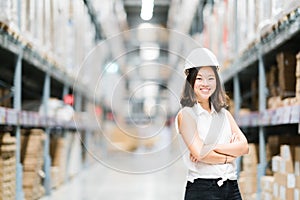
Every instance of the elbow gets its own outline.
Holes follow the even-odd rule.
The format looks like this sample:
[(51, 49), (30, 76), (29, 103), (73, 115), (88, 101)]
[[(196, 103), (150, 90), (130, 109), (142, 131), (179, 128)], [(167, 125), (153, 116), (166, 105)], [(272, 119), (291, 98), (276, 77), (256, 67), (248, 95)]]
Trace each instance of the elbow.
[(249, 146), (247, 140), (244, 145), (242, 146), (244, 146), (243, 151), (244, 154), (248, 154), (249, 152)]

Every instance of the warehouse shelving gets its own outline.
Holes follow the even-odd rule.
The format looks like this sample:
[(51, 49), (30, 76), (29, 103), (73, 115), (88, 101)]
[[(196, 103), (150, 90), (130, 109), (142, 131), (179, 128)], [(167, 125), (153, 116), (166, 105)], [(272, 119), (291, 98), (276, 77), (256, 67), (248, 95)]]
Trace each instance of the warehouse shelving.
[[(38, 128), (45, 131), (45, 135), (43, 155), (45, 176), (43, 182), (46, 196), (50, 194), (52, 189), (51, 182), (51, 175), (50, 138), (56, 130), (59, 132), (69, 131), (73, 132), (79, 132), (79, 134), (91, 134), (99, 129), (96, 117), (88, 117), (85, 113), (80, 114), (86, 110), (81, 106), (87, 102), (97, 103), (97, 99), (87, 90), (85, 85), (77, 80), (75, 76), (66, 71), (64, 66), (52, 56), (51, 52), (45, 52), (38, 47), (31, 41), (26, 38), (26, 35), (20, 32), (20, 23), (17, 28), (0, 21), (0, 57), (1, 55), (0, 67), (1, 71), (0, 78), (10, 90), (13, 104), (11, 107), (0, 107), (0, 124), (1, 130), (9, 130), (16, 138), (16, 187), (15, 198), (18, 200), (24, 199), (24, 192), (22, 188), (23, 176), (23, 167), (21, 161), (21, 129), (33, 129)], [(47, 109), (44, 110), (44, 116), (38, 112), (22, 108), (22, 99), (30, 100), (39, 99), (35, 106), (43, 104), (46, 105), (50, 97), (61, 99), (70, 92), (74, 94), (76, 99), (74, 107), (75, 115), (73, 119), (69, 121), (62, 121), (55, 118), (47, 117)], [(20, 17), (21, 1), (18, 1), (18, 17), (20, 22)], [(101, 37), (98, 31), (95, 37), (95, 44)], [(96, 23), (95, 19), (92, 23)]]
[[(298, 132), (300, 132), (300, 105), (289, 105), (273, 109), (268, 109), (266, 104), (268, 95), (266, 80), (266, 72), (275, 61), (276, 59), (276, 54), (282, 51), (291, 51), (295, 54), (300, 51), (299, 45), (300, 37), (300, 8), (297, 7), (286, 13), (280, 20), (269, 26), (269, 29), (263, 34), (259, 35), (253, 43), (249, 45), (248, 49), (246, 50), (235, 59), (229, 67), (222, 71), (222, 75), (226, 88), (231, 88), (234, 96), (235, 107), (234, 109), (235, 117), (239, 125), (244, 131), (247, 137), (247, 131), (252, 128), (258, 133), (259, 151), (259, 163), (257, 167), (257, 181), (261, 177), (266, 174), (266, 169), (267, 165), (266, 158), (266, 139), (268, 135), (268, 127), (281, 126), (292, 127), (292, 131), (298, 128)], [(246, 103), (249, 96), (257, 95), (258, 108), (252, 108), (250, 112), (240, 114), (242, 103)], [(255, 80), (258, 82), (257, 91), (251, 91), (251, 80)], [(261, 191), (260, 184), (257, 184), (258, 200)]]
[(76, 77), (73, 77), (66, 72), (63, 67), (60, 66), (58, 62), (51, 58), (49, 54), (39, 52), (37, 49), (35, 50), (32, 44), (28, 41), (20, 34), (16, 31), (11, 30), (6, 24), (0, 22), (0, 41), (1, 41), (0, 45), (3, 49), (7, 50), (9, 54), (12, 53), (18, 55), (22, 50), (22, 57), (26, 64), (33, 66), (44, 73), (49, 72), (53, 78), (60, 82), (69, 87), (73, 87), (73, 84), (76, 82), (76, 91), (82, 94), (91, 101), (94, 97), (88, 94), (83, 84), (77, 82), (76, 81)]
[(65, 122), (60, 120), (58, 120), (55, 118), (50, 118), (43, 116), (42, 116), (37, 112), (27, 111), (21, 110), (23, 111), (17, 111), (14, 109), (10, 108), (0, 107), (0, 125), (6, 125), (15, 126), (19, 125), (23, 127), (37, 127), (35, 128), (42, 127), (63, 128), (77, 130), (93, 130), (97, 129), (96, 123), (97, 125), (97, 123), (94, 119), (82, 118), (75, 121), (74, 120)]
[(296, 124), (300, 123), (300, 105), (296, 105), (292, 106), (286, 106), (275, 109), (268, 109), (260, 113), (261, 112), (252, 112), (248, 114), (243, 115), (239, 115), (237, 119), (237, 123), (242, 127), (250, 127), (267, 126), (271, 126), (287, 124)]

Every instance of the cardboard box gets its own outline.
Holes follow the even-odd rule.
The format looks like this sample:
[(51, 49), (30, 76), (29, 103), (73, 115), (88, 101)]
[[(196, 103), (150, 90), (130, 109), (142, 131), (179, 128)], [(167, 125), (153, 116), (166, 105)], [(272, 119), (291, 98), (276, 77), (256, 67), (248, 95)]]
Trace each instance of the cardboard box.
[(294, 171), (296, 175), (300, 175), (300, 146), (295, 146), (294, 151), (295, 156), (294, 157)]
[(300, 200), (300, 189), (299, 188), (295, 188), (294, 191), (294, 200)]
[(275, 179), (274, 176), (262, 176), (260, 181), (261, 187), (262, 192), (265, 192), (272, 193), (273, 189), (273, 184)]
[(280, 170), (280, 161), (283, 159), (279, 156), (273, 156), (272, 159), (272, 171), (275, 172), (279, 172)]
[(294, 164), (294, 173), (296, 176), (300, 176), (300, 161), (295, 161)]
[(286, 188), (286, 187), (281, 185), (279, 188), (279, 195), (280, 199), (285, 200), (293, 200), (294, 198), (294, 189), (292, 188)]
[(300, 176), (295, 175), (295, 187), (300, 189)]
[(273, 186), (273, 195), (275, 198), (279, 198), (279, 184), (278, 183), (274, 181)]
[(293, 154), (292, 152), (294, 148), (289, 145), (281, 145), (280, 148), (280, 155), (284, 160), (288, 161), (292, 161), (293, 159)]
[(276, 172), (275, 174), (274, 172), (274, 182), (278, 183), (278, 184), (287, 188), (295, 188), (296, 184), (296, 180), (295, 175), (291, 173), (285, 174)]
[(252, 194), (256, 192), (257, 190), (257, 182), (256, 177), (240, 177), (238, 181), (239, 185), (239, 186), (241, 193), (246, 194)]
[(257, 145), (253, 143), (250, 143), (248, 144), (249, 148), (249, 153), (243, 156), (242, 163), (243, 161), (243, 165), (246, 164), (253, 164), (257, 165), (258, 161), (258, 145)]
[(272, 193), (267, 192), (263, 191), (262, 190), (261, 196), (261, 200), (273, 200), (273, 196)]
[(280, 167), (279, 172), (284, 173), (294, 173), (294, 163), (290, 160), (286, 160), (282, 159), (279, 164), (280, 164)]
[(276, 61), (277, 59), (279, 73), (278, 74), (278, 78), (280, 90), (280, 96), (284, 98), (293, 96), (295, 95), (296, 75), (296, 57), (294, 54), (287, 52), (282, 52), (276, 55)]

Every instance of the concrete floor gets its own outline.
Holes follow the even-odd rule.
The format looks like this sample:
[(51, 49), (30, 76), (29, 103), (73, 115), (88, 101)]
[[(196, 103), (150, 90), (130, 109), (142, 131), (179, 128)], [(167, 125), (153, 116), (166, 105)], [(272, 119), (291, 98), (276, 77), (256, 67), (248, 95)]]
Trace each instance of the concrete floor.
[(50, 196), (43, 197), (42, 200), (182, 200), (184, 195), (186, 170), (180, 155), (179, 151), (169, 151), (163, 152), (161, 151), (148, 153), (142, 150), (140, 150), (135, 153), (117, 153), (109, 155), (109, 153), (104, 159), (100, 160), (91, 166), (83, 170), (71, 180), (58, 188), (53, 190)]

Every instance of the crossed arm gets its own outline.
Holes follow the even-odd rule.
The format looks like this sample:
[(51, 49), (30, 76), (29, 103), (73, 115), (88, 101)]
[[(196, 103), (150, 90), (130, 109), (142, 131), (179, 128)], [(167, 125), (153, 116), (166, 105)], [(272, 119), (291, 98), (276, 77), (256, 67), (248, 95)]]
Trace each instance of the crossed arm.
[(224, 144), (217, 144), (207, 155), (201, 156), (200, 152), (203, 150), (204, 146), (203, 142), (200, 138), (197, 132), (197, 126), (195, 120), (193, 120), (191, 116), (187, 113), (180, 112), (178, 115), (178, 127), (184, 141), (188, 148), (190, 152), (190, 157), (193, 162), (199, 162), (199, 161), (211, 164), (221, 164), (226, 163), (233, 162), (236, 157), (243, 155), (248, 153), (248, 143), (246, 138), (236, 123), (234, 119), (230, 113), (226, 110), (226, 114), (229, 120), (231, 128), (232, 135), (230, 143)]

